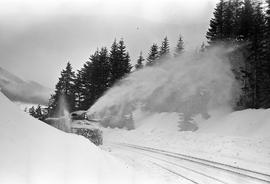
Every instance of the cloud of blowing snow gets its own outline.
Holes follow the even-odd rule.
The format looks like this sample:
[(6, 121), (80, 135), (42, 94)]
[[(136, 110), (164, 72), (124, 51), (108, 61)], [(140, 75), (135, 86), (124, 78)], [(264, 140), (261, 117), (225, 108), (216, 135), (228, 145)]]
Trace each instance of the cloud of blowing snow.
[(230, 50), (221, 47), (217, 47), (202, 53), (188, 52), (177, 58), (172, 58), (161, 62), (161, 64), (153, 67), (146, 67), (143, 69), (132, 73), (112, 88), (103, 96), (88, 110), (88, 114), (95, 114), (100, 118), (104, 118), (109, 115), (115, 120), (110, 122), (117, 127), (119, 120), (124, 115), (131, 112), (138, 107), (145, 107), (143, 110), (155, 112), (178, 112), (180, 113), (186, 111), (187, 105), (189, 103), (194, 103), (194, 96), (201, 90), (205, 91), (210, 95), (210, 99), (207, 105), (208, 110), (224, 107), (231, 107), (233, 103), (240, 93), (239, 87), (232, 72), (230, 63), (226, 55)]

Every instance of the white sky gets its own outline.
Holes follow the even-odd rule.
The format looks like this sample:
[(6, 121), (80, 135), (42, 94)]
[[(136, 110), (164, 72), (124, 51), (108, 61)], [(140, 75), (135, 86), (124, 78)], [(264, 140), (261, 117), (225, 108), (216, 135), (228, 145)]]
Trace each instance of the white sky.
[(0, 0), (0, 66), (21, 77), (28, 80), (35, 80), (49, 87), (54, 88), (61, 71), (64, 68), (67, 61), (71, 62), (75, 69), (79, 69), (94, 51), (98, 47), (105, 46), (109, 47), (115, 38), (119, 39), (123, 36), (134, 63), (141, 50), (146, 55), (150, 47), (153, 42), (160, 44), (161, 40), (167, 35), (173, 50), (174, 46), (179, 34), (182, 34), (187, 48), (193, 48), (198, 47), (205, 38), (205, 34), (215, 5), (218, 0), (56, 0)]

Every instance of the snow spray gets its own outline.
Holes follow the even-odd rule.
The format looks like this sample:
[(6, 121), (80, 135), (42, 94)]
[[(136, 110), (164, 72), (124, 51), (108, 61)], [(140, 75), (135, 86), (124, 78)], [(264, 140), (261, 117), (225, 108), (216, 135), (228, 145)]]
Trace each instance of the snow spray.
[(236, 81), (233, 73), (231, 69), (231, 65), (227, 57), (227, 53), (233, 50), (220, 47), (216, 47), (200, 53), (192, 52), (187, 52), (176, 58), (172, 58), (159, 62), (160, 64), (149, 67), (144, 67), (143, 69), (133, 72), (113, 87), (103, 96), (88, 110), (88, 114), (94, 115), (102, 119), (110, 118), (110, 126), (118, 126), (118, 122), (124, 115), (133, 111), (137, 108), (141, 108), (145, 111), (158, 112), (176, 112), (180, 113), (191, 107), (190, 103), (196, 104), (196, 98), (193, 97), (198, 91), (203, 90), (209, 94), (210, 98), (206, 108), (209, 110), (222, 107), (230, 107), (233, 102), (237, 99), (240, 93), (240, 88)]
[(66, 100), (64, 95), (61, 95), (59, 99), (59, 105), (57, 111), (57, 118), (54, 118), (57, 120), (56, 127), (57, 128), (63, 131), (67, 132), (71, 132), (71, 122), (69, 112), (67, 108), (67, 105)]

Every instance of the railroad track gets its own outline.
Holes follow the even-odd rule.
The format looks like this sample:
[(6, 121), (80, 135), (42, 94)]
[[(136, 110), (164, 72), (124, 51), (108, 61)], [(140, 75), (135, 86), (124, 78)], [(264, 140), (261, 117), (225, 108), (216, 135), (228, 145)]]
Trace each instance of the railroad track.
[(202, 184), (218, 183), (227, 184), (256, 184), (270, 184), (270, 175), (266, 173), (263, 173), (245, 168), (241, 168), (234, 166), (214, 161), (173, 152), (148, 147), (129, 144), (123, 143), (110, 143), (113, 145), (123, 149), (128, 149), (139, 154), (142, 154), (152, 159), (152, 163), (157, 166), (184, 179), (189, 183)]

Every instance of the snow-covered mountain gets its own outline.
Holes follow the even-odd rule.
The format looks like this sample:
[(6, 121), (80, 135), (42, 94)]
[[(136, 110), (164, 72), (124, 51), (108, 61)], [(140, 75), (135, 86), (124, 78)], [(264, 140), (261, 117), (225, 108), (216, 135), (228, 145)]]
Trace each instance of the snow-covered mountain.
[(45, 87), (38, 83), (34, 81), (26, 81), (20, 78), (4, 69), (0, 67), (0, 88), (3, 94), (5, 94), (10, 100), (15, 101), (34, 104), (41, 104), (46, 105), (48, 102), (49, 97), (52, 92), (52, 90), (46, 87)]

